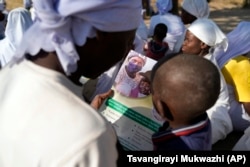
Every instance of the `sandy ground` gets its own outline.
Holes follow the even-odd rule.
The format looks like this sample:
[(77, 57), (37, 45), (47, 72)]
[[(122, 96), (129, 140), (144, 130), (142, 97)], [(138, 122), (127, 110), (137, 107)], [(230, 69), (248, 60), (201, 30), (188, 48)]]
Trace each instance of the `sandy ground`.
[(210, 2), (210, 8), (211, 12), (210, 14), (210, 18), (214, 20), (225, 33), (227, 33), (234, 29), (240, 21), (250, 21), (250, 7), (246, 8), (242, 8), (238, 6), (240, 5), (234, 4), (225, 4), (217, 2)]
[[(246, 8), (242, 8), (240, 3), (236, 0), (233, 2), (218, 1), (216, 0), (209, 2), (210, 10), (210, 18), (215, 21), (218, 25), (223, 31), (225, 33), (227, 33), (233, 30), (237, 25), (240, 21), (250, 21), (250, 7)], [(152, 7), (155, 11), (154, 0), (150, 3)], [(145, 22), (148, 26), (150, 21), (149, 19), (145, 19)]]

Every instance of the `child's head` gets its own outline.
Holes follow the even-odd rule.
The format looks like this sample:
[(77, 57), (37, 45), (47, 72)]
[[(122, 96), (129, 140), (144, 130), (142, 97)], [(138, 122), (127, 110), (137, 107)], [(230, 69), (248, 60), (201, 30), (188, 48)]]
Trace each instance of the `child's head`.
[(215, 65), (211, 62), (201, 57), (193, 55), (189, 55), (179, 54), (170, 59), (164, 58), (157, 63), (154, 67), (151, 75), (152, 97), (154, 106), (162, 117), (170, 122), (170, 126), (176, 127), (181, 126), (189, 125), (193, 122), (199, 117), (205, 114), (206, 110), (213, 106), (217, 99), (220, 91), (220, 76), (218, 71)]
[(161, 41), (165, 38), (167, 33), (168, 29), (166, 25), (162, 23), (160, 23), (156, 25), (154, 29), (154, 37), (153, 35), (154, 39)]
[(149, 95), (150, 93), (150, 81), (148, 77), (147, 78), (146, 73), (140, 73), (141, 77), (142, 76), (139, 83), (138, 88), (139, 86), (139, 92), (144, 95)]

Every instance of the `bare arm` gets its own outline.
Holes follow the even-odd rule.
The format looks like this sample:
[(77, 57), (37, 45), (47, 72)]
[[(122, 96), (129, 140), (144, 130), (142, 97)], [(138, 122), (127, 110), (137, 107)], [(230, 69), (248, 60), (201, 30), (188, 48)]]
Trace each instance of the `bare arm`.
[(95, 96), (91, 103), (91, 105), (94, 109), (98, 110), (101, 106), (104, 101), (109, 97), (113, 96), (114, 93), (113, 90), (110, 89), (108, 92), (101, 94)]

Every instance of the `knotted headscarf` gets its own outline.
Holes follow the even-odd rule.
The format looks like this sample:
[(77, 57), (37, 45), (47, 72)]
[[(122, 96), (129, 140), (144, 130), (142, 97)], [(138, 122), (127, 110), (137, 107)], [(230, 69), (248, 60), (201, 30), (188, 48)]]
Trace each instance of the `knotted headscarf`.
[(219, 48), (216, 48), (214, 54), (220, 68), (222, 68), (227, 61), (237, 56), (250, 52), (250, 22), (244, 21), (243, 21), (238, 24), (238, 25), (234, 30), (227, 34), (228, 41), (229, 45), (228, 46), (228, 50), (225, 52), (223, 52), (223, 50)]
[(203, 19), (198, 19), (191, 24), (188, 28), (189, 31), (193, 34), (199, 39), (206, 44), (212, 48), (217, 48), (215, 47), (223, 48), (224, 51), (226, 51), (228, 47), (228, 43), (226, 35), (222, 32), (218, 26), (211, 20), (210, 19), (202, 18)]
[(210, 13), (208, 4), (207, 0), (183, 0), (182, 7), (183, 9), (194, 16), (198, 18), (207, 18), (209, 17), (209, 13)]
[(172, 10), (173, 6), (172, 4), (172, 0), (157, 0), (156, 5), (157, 8), (160, 15), (163, 15), (167, 13), (171, 10)]
[(74, 46), (75, 44), (81, 46), (85, 44), (87, 38), (95, 37), (97, 29), (109, 32), (115, 32), (135, 29), (138, 27), (141, 17), (141, 1), (135, 0), (136, 1), (120, 0), (48, 0), (33, 0), (33, 4), (35, 11), (35, 22), (32, 27), (28, 30), (24, 37), (24, 40), (16, 55), (17, 58), (23, 57), (25, 52), (35, 56), (41, 49), (48, 52), (56, 51), (59, 60), (66, 74), (68, 75), (77, 69), (77, 61), (79, 60), (79, 56), (76, 51)]

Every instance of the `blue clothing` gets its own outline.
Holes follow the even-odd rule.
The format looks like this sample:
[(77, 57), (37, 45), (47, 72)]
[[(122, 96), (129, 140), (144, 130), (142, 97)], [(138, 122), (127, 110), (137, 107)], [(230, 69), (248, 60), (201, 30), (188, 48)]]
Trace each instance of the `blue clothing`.
[(177, 150), (211, 150), (212, 148), (211, 126), (210, 121), (207, 116), (207, 114), (205, 114), (205, 115), (193, 124), (189, 126), (180, 128), (178, 129), (174, 129), (170, 128), (168, 122), (165, 122), (163, 126), (159, 131), (154, 134), (153, 133), (152, 139), (154, 146), (154, 150), (156, 151)]

